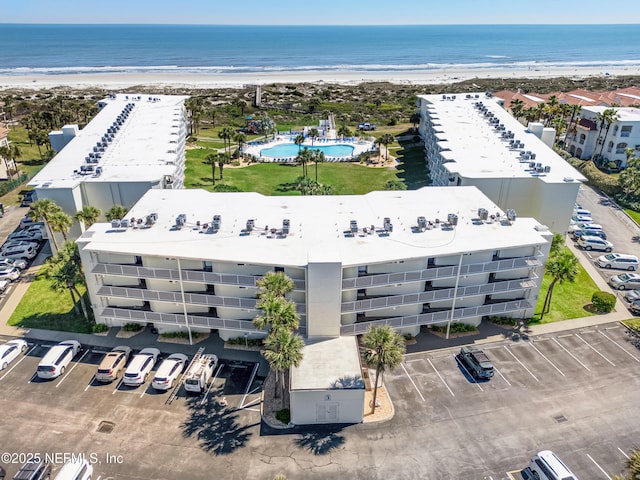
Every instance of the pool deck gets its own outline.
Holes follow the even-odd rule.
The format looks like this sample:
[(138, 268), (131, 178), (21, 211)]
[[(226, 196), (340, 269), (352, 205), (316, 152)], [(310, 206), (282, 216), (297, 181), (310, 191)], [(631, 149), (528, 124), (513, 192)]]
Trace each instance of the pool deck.
[[(308, 137), (302, 146), (310, 148), (315, 147), (335, 145), (348, 145), (354, 148), (353, 152), (348, 156), (335, 156), (325, 155), (327, 162), (354, 161), (361, 153), (373, 150), (374, 146), (373, 142), (354, 137), (346, 137), (344, 138), (317, 138), (313, 141)], [(275, 139), (268, 142), (249, 142), (243, 145), (243, 151), (245, 155), (252, 155), (258, 158), (262, 162), (296, 162), (296, 156), (273, 157), (260, 154), (264, 150), (278, 145), (289, 144), (294, 144), (295, 136), (286, 134), (276, 135)]]

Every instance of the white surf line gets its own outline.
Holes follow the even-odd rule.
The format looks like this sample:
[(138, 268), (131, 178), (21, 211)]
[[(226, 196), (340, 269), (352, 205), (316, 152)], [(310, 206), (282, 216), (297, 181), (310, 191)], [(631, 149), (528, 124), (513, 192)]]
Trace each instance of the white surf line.
[(494, 365), (494, 369), (503, 379), (509, 386), (513, 386), (512, 385), (504, 376)]
[(611, 478), (601, 466), (588, 454), (586, 454), (587, 456), (596, 466), (605, 476), (608, 480), (612, 480)]
[(478, 386), (478, 388), (482, 391), (483, 391), (482, 387), (477, 383), (477, 381), (465, 366), (462, 362), (459, 361), (456, 355), (454, 355), (454, 360), (462, 367), (469, 377), (473, 379), (473, 383)]
[(539, 380), (523, 363), (511, 352), (509, 348), (505, 345), (504, 347), (507, 352), (527, 371), (538, 383), (539, 381)]
[(243, 404), (246, 399), (249, 390), (257, 372), (260, 363), (256, 363), (253, 370), (250, 378), (248, 382), (243, 396), (237, 408), (240, 409), (243, 407)]
[(635, 360), (635, 361), (640, 362), (640, 360), (631, 353), (627, 351), (624, 347), (608, 336), (602, 331), (598, 331), (606, 338), (616, 345), (617, 346)]
[(35, 346), (25, 353), (21, 359), (17, 362), (9, 369), (7, 371), (1, 378), (0, 376), (0, 381), (2, 380), (12, 371), (26, 358), (28, 354), (32, 352), (38, 346)]
[(202, 401), (201, 399), (200, 405), (204, 405), (210, 392), (214, 385), (215, 381), (218, 377), (223, 368), (224, 364), (220, 364), (212, 380), (211, 381), (209, 386), (204, 395)]
[(454, 392), (453, 392), (444, 379), (437, 370), (429, 358), (427, 360), (432, 367), (435, 372), (438, 376), (447, 389), (448, 389), (452, 396), (455, 396)]
[(583, 363), (568, 350), (559, 342), (554, 338), (551, 339), (575, 360), (583, 367), (588, 371), (592, 371)]
[(615, 364), (606, 357), (585, 340), (578, 334), (574, 335), (586, 344), (586, 345), (599, 355), (610, 364), (615, 367)]
[(423, 402), (426, 401), (415, 383), (412, 378), (409, 374), (404, 365), (402, 363), (400, 364), (403, 370), (411, 382), (414, 387), (421, 398)]
[(630, 458), (623, 450), (618, 447), (617, 448), (622, 454), (624, 456), (629, 460), (630, 460)]
[(80, 357), (77, 362), (75, 362), (71, 369), (69, 369), (60, 381), (56, 384), (55, 388), (58, 388), (76, 367), (79, 363), (90, 351), (91, 350), (86, 350), (84, 354)]
[(532, 343), (534, 342), (530, 342), (531, 347), (535, 349), (548, 363), (552, 366), (563, 376), (565, 376), (565, 374), (548, 358)]

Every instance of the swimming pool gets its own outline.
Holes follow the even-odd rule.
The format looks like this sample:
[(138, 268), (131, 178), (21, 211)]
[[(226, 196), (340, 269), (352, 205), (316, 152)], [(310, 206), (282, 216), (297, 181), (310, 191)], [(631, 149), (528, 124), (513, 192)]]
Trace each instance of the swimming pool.
[[(288, 157), (295, 157), (298, 155), (300, 147), (293, 143), (282, 143), (271, 147), (260, 150), (260, 155), (264, 157), (271, 157), (275, 158)], [(311, 150), (313, 149), (322, 151), (326, 156), (333, 157), (350, 157), (354, 151), (354, 147), (350, 145), (340, 144), (336, 144), (334, 145), (322, 145), (306, 146)]]

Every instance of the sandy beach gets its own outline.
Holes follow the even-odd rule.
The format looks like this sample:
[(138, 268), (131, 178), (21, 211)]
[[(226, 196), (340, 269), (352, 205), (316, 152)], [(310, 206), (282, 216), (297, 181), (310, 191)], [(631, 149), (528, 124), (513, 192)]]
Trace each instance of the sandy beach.
[(170, 72), (148, 73), (125, 73), (4, 76), (0, 78), (0, 90), (15, 89), (45, 89), (57, 87), (68, 87), (76, 89), (91, 88), (100, 88), (118, 90), (137, 86), (211, 89), (220, 88), (240, 88), (246, 85), (284, 83), (319, 83), (353, 85), (366, 82), (387, 82), (410, 85), (447, 84), (461, 82), (466, 80), (499, 78), (506, 79), (543, 79), (564, 77), (574, 79), (609, 76), (631, 76), (640, 75), (640, 66), (613, 66), (607, 69), (590, 67), (551, 67), (540, 65), (540, 67), (513, 68), (461, 69), (435, 69), (404, 71), (381, 71), (369, 72), (337, 71), (286, 71), (267, 73), (234, 73), (206, 74)]

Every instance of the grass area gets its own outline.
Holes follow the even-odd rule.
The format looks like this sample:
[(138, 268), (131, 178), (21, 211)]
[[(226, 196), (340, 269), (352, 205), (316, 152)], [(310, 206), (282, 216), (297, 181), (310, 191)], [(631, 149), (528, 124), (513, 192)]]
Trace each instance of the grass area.
[(542, 322), (539, 320), (542, 307), (551, 280), (550, 276), (545, 274), (536, 307), (536, 313), (530, 324), (550, 323), (565, 320), (590, 316), (595, 314), (589, 308), (593, 293), (599, 289), (591, 278), (581, 265), (579, 265), (579, 272), (576, 278), (575, 282), (565, 282), (561, 284), (556, 284), (553, 294), (550, 312), (544, 316)]
[(622, 321), (626, 326), (640, 333), (640, 318), (633, 318), (626, 320)]
[[(55, 291), (50, 288), (50, 283), (44, 276), (41, 270), (33, 281), (9, 320), (7, 324), (15, 326), (82, 333), (90, 333), (92, 328), (91, 324), (75, 312), (70, 294)], [(84, 296), (85, 292), (84, 287), (78, 285), (78, 289)]]
[(624, 210), (636, 223), (636, 224), (640, 225), (640, 212), (637, 212), (637, 211), (625, 208)]

